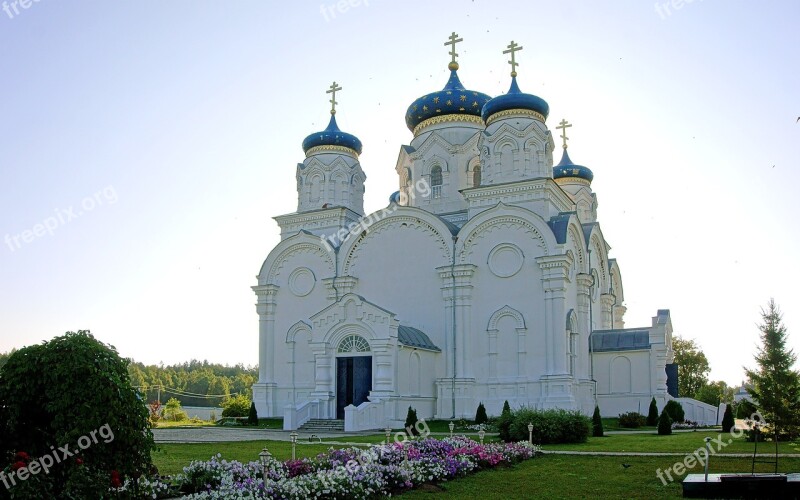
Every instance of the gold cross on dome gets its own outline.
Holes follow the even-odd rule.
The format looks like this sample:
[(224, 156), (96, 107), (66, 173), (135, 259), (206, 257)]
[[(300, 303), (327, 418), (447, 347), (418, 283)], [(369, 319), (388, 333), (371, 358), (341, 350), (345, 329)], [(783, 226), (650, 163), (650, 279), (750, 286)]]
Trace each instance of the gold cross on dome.
[(512, 40), (508, 46), (508, 50), (503, 51), (503, 54), (510, 54), (512, 59), (508, 62), (512, 66), (511, 77), (517, 77), (516, 67), (520, 64), (515, 61), (515, 52), (519, 51), (523, 49), (523, 47), (518, 45)]
[(562, 119), (558, 126), (554, 128), (562, 130), (562, 135), (559, 136), (563, 139), (563, 149), (567, 149), (568, 145), (567, 144), (568, 139), (569, 139), (566, 134), (566, 129), (573, 126), (570, 124), (564, 119)]
[(463, 38), (459, 38), (459, 36), (453, 31), (449, 38), (449, 41), (444, 43), (445, 47), (446, 46), (450, 45), (451, 47), (449, 54), (452, 58), (448, 68), (452, 70), (458, 70), (458, 64), (456, 59), (458, 55), (456, 51), (456, 44), (463, 41)]
[(340, 86), (334, 81), (331, 86), (329, 90), (325, 92), (333, 95), (332, 96), (329, 102), (330, 102), (332, 106), (331, 109), (331, 113), (333, 116), (336, 112), (335, 108), (337, 101), (335, 100), (336, 92), (342, 90), (342, 87)]

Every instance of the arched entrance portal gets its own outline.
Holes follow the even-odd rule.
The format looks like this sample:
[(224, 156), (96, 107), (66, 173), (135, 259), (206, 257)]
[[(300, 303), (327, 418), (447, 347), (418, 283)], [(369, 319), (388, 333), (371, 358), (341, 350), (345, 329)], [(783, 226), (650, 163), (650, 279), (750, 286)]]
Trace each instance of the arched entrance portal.
[(351, 404), (357, 406), (367, 401), (367, 397), (372, 389), (372, 358), (369, 344), (364, 338), (358, 335), (347, 335), (339, 344), (337, 351), (336, 375), (337, 399), (336, 405), (337, 409), (336, 419), (344, 419), (344, 408)]

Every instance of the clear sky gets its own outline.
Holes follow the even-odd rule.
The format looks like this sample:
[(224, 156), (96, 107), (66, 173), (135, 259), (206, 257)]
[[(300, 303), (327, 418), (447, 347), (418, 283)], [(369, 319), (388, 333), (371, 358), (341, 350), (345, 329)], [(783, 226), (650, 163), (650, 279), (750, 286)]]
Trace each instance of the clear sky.
[(508, 90), (510, 70), (502, 51), (512, 38), (525, 48), (518, 54), (520, 87), (549, 101), (551, 130), (563, 117), (572, 122), (570, 156), (594, 171), (601, 227), (621, 267), (630, 327), (647, 326), (658, 308), (671, 308), (675, 333), (698, 341), (712, 364), (712, 378), (738, 384), (756, 348), (760, 308), (773, 296), (783, 310), (793, 348), (800, 352), (800, 240), (798, 236), (800, 144), (800, 2), (751, 2), (723, 0), (578, 2), (570, 1), (361, 1), (343, 10), (332, 1), (128, 2), (33, 0), (2, 3), (0, 14), (0, 328), (0, 351), (35, 343), (70, 330), (87, 329), (125, 355), (147, 363), (178, 362), (196, 358), (226, 363), (257, 364), (258, 323), (251, 289), (262, 262), (280, 237), (272, 217), (296, 210), (295, 169), (304, 156), (299, 144), (306, 135), (324, 128), (329, 117), (326, 90), (334, 79), (344, 87), (337, 95), (339, 126), (363, 140), (367, 212), (382, 208), (398, 183), (394, 168), (400, 146), (412, 140), (404, 122), (404, 111), (415, 98), (445, 86), (449, 57), (443, 44), (453, 30), (461, 36), (459, 76), (466, 87), (496, 96)]

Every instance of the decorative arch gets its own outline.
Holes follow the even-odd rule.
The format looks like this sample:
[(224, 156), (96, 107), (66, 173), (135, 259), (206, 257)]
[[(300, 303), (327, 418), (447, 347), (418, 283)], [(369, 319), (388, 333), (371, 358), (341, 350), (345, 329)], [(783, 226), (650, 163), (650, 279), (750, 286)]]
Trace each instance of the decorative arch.
[(297, 335), (301, 332), (307, 332), (311, 334), (313, 328), (309, 324), (303, 321), (299, 321), (287, 330), (286, 339), (286, 343), (294, 342)]
[(506, 316), (512, 317), (516, 323), (516, 328), (519, 330), (525, 330), (526, 328), (524, 318), (521, 312), (507, 305), (505, 305), (492, 314), (488, 322), (487, 331), (497, 331), (497, 324), (500, 319)]
[(354, 334), (349, 334), (339, 341), (336, 348), (336, 354), (356, 354), (371, 353), (371, 349), (368, 341), (360, 335)]
[(340, 343), (348, 336), (358, 336), (364, 338), (368, 343), (372, 340), (376, 340), (376, 334), (368, 325), (360, 321), (358, 324), (346, 324), (335, 327), (328, 331), (324, 336), (323, 341), (338, 350)]
[(577, 332), (578, 326), (578, 319), (574, 309), (570, 309), (566, 317), (566, 329), (571, 332)]
[(259, 285), (276, 284), (277, 276), (279, 276), (287, 260), (298, 253), (311, 253), (320, 257), (323, 263), (327, 265), (327, 271), (332, 274), (334, 271), (335, 265), (332, 254), (322, 247), (321, 239), (301, 230), (300, 232), (280, 242), (270, 253), (263, 263), (258, 275)]

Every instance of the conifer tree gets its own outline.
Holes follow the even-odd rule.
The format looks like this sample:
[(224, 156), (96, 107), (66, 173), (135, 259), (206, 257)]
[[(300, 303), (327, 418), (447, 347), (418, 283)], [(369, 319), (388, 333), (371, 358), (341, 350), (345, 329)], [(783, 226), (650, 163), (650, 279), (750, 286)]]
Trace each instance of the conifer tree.
[(600, 414), (599, 406), (596, 406), (593, 414), (592, 421), (593, 421), (592, 428), (592, 433), (593, 437), (603, 437), (604, 432), (601, 415)]
[(670, 435), (672, 432), (671, 424), (672, 426), (672, 420), (669, 415), (665, 407), (660, 416), (658, 422), (658, 435)]
[(728, 404), (724, 413), (722, 421), (722, 431), (726, 433), (731, 431), (735, 423), (732, 411), (732, 405)]
[(659, 415), (656, 401), (654, 397), (653, 397), (650, 403), (649, 410), (646, 422), (646, 425), (651, 426), (656, 426), (658, 422)]
[(800, 373), (792, 369), (797, 358), (791, 349), (787, 348), (787, 333), (782, 321), (782, 314), (772, 298), (766, 309), (761, 311), (763, 323), (759, 327), (762, 344), (754, 358), (758, 366), (755, 370), (746, 369), (746, 373), (750, 380), (748, 391), (753, 398), (767, 423), (772, 426), (780, 437), (793, 439), (800, 435)]

